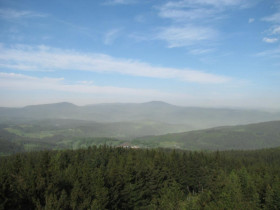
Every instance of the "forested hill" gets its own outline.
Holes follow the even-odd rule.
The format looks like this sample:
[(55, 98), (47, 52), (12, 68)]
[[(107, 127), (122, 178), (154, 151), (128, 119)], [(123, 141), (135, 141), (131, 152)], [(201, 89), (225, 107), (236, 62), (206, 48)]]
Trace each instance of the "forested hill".
[(226, 125), (232, 125), (252, 123), (275, 120), (280, 120), (280, 113), (272, 113), (263, 111), (251, 110), (216, 108), (183, 107), (155, 101), (154, 102), (142, 103), (123, 103), (101, 104), (86, 106), (77, 106), (70, 103), (63, 103), (39, 105), (29, 106), (21, 108), (0, 108), (0, 122), (4, 123), (9, 122), (32, 120), (53, 119), (68, 119), (83, 120), (107, 123), (110, 122), (124, 122), (147, 121), (162, 122), (160, 123), (184, 124), (187, 130), (200, 129)]
[[(166, 132), (171, 129), (184, 129), (173, 125), (173, 128), (169, 125), (149, 123), (142, 124), (138, 123), (95, 123), (66, 120), (47, 120), (45, 121), (35, 121), (31, 124), (7, 125), (0, 125), (0, 155), (5, 155), (20, 152), (40, 150), (67, 149), (74, 149), (85, 148), (89, 146), (106, 144), (113, 146), (132, 146), (143, 148), (156, 148), (160, 147), (167, 148), (173, 148), (189, 150), (248, 150), (266, 148), (270, 148), (280, 146), (280, 121), (275, 121), (253, 124), (238, 126), (231, 126), (223, 127), (179, 133), (174, 133), (165, 135), (136, 138), (134, 137), (143, 134)], [(132, 141), (129, 137), (133, 137)]]
[(270, 122), (265, 122), (261, 123), (237, 126), (233, 126), (221, 127), (209, 129), (179, 133), (170, 134), (158, 136), (152, 136), (139, 138), (134, 140), (133, 144), (143, 147), (159, 147), (178, 148), (190, 150), (247, 150), (265, 148), (276, 147), (280, 146), (280, 121), (272, 121)]
[(250, 210), (265, 209), (280, 209), (280, 148), (248, 152), (235, 151), (227, 152), (188, 152), (164, 150), (152, 150), (113, 148), (104, 146), (99, 148), (91, 147), (85, 150), (47, 151), (20, 154), (0, 158), (0, 209), (103, 209), (149, 209), (153, 210), (178, 209), (246, 209)]

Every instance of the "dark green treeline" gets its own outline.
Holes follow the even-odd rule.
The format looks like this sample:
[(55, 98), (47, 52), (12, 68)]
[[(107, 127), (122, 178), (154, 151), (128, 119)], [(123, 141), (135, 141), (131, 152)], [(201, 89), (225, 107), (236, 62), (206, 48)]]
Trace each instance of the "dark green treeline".
[(280, 209), (280, 148), (254, 151), (236, 151), (207, 153), (203, 152), (189, 152), (166, 150), (140, 150), (108, 147), (109, 146), (91, 147), (87, 149), (59, 151), (45, 151), (19, 154), (0, 158), (0, 209), (142, 209), (255, 209)]

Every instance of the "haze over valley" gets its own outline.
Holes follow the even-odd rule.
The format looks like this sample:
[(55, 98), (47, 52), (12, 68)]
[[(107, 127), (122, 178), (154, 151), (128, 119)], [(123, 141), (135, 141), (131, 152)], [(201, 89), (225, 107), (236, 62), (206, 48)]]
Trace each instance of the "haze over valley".
[(106, 144), (114, 146), (124, 146), (142, 148), (153, 148), (159, 147), (192, 150), (219, 150), (242, 149), (259, 149), (280, 146), (279, 137), (279, 125), (280, 113), (256, 110), (215, 108), (187, 107), (177, 106), (158, 101), (143, 103), (127, 103), (101, 104), (85, 106), (77, 106), (67, 102), (62, 103), (26, 106), (22, 108), (0, 108), (0, 115), (2, 143), (2, 154), (8, 154), (18, 151), (28, 151), (46, 149), (60, 149), (65, 148), (76, 149), (94, 145), (99, 145)]

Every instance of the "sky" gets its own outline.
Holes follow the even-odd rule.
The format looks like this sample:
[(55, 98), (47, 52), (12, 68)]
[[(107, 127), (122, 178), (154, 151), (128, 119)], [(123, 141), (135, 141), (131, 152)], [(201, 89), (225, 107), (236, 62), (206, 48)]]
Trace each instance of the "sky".
[(19, 107), (34, 104), (56, 103), (65, 101), (80, 105), (118, 102), (125, 103), (129, 102), (138, 103), (150, 101), (163, 101), (173, 104), (184, 106), (217, 107), (230, 107), (280, 110), (280, 0), (176, 0), (172, 1), (156, 0), (85, 0), (81, 1), (67, 0), (0, 0), (0, 107)]

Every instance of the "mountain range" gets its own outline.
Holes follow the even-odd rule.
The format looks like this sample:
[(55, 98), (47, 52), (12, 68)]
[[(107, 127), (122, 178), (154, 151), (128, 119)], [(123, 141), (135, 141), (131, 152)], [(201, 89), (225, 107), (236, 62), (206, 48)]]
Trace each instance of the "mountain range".
[(253, 123), (276, 120), (280, 120), (280, 112), (272, 112), (256, 110), (235, 109), (227, 108), (213, 108), (191, 107), (185, 107), (172, 105), (164, 102), (156, 101), (144, 103), (123, 103), (101, 104), (82, 106), (77, 106), (67, 102), (51, 104), (26, 106), (22, 108), (0, 108), (0, 123), (12, 122), (51, 119), (65, 119), (89, 121), (105, 123), (128, 122), (155, 122), (159, 123), (183, 125), (186, 131), (229, 125), (236, 125)]
[(147, 148), (154, 148), (158, 147), (171, 148), (177, 148), (191, 150), (202, 150), (257, 149), (280, 146), (280, 113), (256, 110), (220, 108), (184, 107), (172, 105), (164, 102), (155, 101), (144, 103), (125, 103), (103, 104), (84, 106), (78, 106), (66, 102), (62, 103), (28, 106), (21, 108), (0, 108), (0, 143), (1, 147), (0, 154), (7, 154), (17, 152), (47, 149), (61, 149), (70, 148), (74, 149), (96, 145), (101, 145), (105, 143), (114, 146), (120, 146), (124, 145)]

